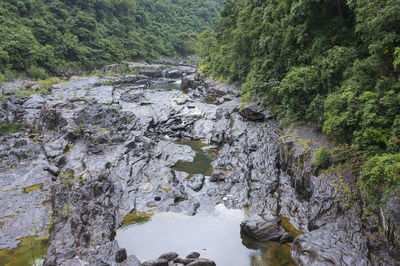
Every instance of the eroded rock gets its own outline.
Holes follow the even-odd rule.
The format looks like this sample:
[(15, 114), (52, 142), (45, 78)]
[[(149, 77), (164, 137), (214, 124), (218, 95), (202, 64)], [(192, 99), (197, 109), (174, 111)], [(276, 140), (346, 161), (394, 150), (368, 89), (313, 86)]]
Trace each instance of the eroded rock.
[(279, 219), (270, 214), (266, 214), (258, 216), (254, 216), (242, 222), (240, 226), (241, 232), (251, 237), (256, 240), (261, 241), (279, 241), (282, 237), (285, 232), (279, 224)]

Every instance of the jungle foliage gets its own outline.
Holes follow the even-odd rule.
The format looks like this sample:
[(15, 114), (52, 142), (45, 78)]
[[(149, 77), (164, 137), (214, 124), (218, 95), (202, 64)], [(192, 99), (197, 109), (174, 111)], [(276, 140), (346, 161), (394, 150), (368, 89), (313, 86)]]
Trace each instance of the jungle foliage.
[(215, 31), (206, 31), (199, 35), (198, 54), (203, 57), (202, 69), (213, 76), (243, 83), (243, 99), (248, 100), (256, 97), (276, 115), (283, 125), (306, 123), (318, 128), (341, 144), (346, 144), (350, 150), (360, 149), (365, 156), (358, 157), (362, 160), (360, 185), (366, 196), (379, 200), (383, 196), (382, 190), (399, 193), (400, 115), (400, 0), (225, 0)]
[(214, 25), (222, 1), (208, 0), (201, 1), (191, 0), (39, 0), (1, 0), (0, 5), (0, 72), (12, 71), (25, 72), (31, 77), (37, 79), (44, 79), (48, 73), (57, 74), (69, 70), (85, 70), (124, 60), (150, 59), (169, 56), (193, 54), (196, 41), (197, 34), (205, 29)]

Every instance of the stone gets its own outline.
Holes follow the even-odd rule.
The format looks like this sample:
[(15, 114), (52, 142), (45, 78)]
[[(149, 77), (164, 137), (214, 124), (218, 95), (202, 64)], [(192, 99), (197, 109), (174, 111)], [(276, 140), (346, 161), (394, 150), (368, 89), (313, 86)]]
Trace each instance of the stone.
[(240, 226), (241, 232), (251, 237), (256, 240), (261, 241), (276, 241), (280, 240), (282, 236), (285, 232), (279, 224), (279, 219), (271, 214), (265, 214), (263, 215), (259, 215), (253, 216), (246, 220), (242, 222)]
[(58, 167), (54, 165), (50, 165), (43, 168), (43, 169), (47, 171), (51, 174), (56, 177), (59, 175), (60, 171)]
[(169, 70), (171, 71), (166, 71), (164, 75), (166, 78), (170, 78), (175, 79), (173, 78), (178, 78), (182, 77), (183, 73), (182, 71), (178, 70)]
[(199, 174), (195, 174), (189, 181), (188, 179), (188, 187), (189, 187), (195, 191), (197, 192), (201, 190), (203, 187), (205, 180), (205, 179), (204, 175)]
[(180, 96), (173, 99), (174, 103), (175, 101), (177, 105), (182, 105), (188, 102), (188, 96), (184, 95), (180, 95)]
[(178, 257), (174, 259), (173, 262), (176, 263), (182, 264), (186, 265), (192, 262), (193, 260), (194, 262), (194, 258), (187, 258), (183, 259), (183, 258)]
[(158, 259), (166, 259), (168, 261), (172, 261), (179, 256), (177, 253), (173, 252), (168, 252), (170, 253), (166, 253), (159, 256)]
[(244, 117), (246, 119), (252, 121), (261, 121), (265, 120), (265, 113), (264, 115), (265, 110), (255, 103), (248, 103), (239, 111), (240, 115)]
[(196, 259), (192, 262), (186, 265), (189, 266), (216, 266), (215, 262), (211, 260), (202, 258), (198, 258)]
[(187, 258), (196, 259), (200, 257), (200, 253), (196, 252), (192, 252), (185, 257)]
[(125, 248), (122, 248), (118, 250), (115, 256), (115, 260), (117, 263), (121, 263), (127, 259), (127, 253)]
[(153, 260), (144, 262), (140, 265), (142, 266), (167, 266), (169, 265), (168, 260), (164, 259), (156, 259), (158, 260)]

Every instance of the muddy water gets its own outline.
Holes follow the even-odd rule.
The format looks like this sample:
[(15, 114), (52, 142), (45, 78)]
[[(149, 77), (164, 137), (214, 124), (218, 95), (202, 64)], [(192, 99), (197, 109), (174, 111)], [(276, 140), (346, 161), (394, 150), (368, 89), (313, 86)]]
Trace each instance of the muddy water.
[(240, 237), (240, 223), (245, 217), (245, 213), (240, 210), (227, 209), (223, 204), (218, 204), (213, 212), (204, 213), (200, 213), (195, 216), (189, 216), (177, 213), (159, 213), (152, 216), (150, 221), (146, 223), (133, 225), (122, 228), (118, 230), (116, 238), (120, 246), (126, 248), (129, 254), (134, 254), (142, 261), (150, 260), (156, 258), (162, 253), (173, 251), (184, 257), (191, 252), (196, 251), (200, 253), (202, 257), (208, 258), (214, 260), (218, 266), (231, 266), (235, 265), (242, 266), (253, 265), (251, 266), (272, 265), (294, 265), (290, 258), (288, 246), (284, 246), (274, 243), (260, 243)]

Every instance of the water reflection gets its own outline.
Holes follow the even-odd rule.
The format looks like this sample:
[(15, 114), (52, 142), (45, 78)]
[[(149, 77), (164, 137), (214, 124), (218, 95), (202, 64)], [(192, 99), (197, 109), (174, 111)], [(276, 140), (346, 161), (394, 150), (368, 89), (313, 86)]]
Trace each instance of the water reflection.
[(216, 157), (219, 151), (218, 149), (211, 149), (203, 150), (204, 147), (209, 146), (200, 140), (196, 141), (177, 141), (178, 144), (190, 146), (196, 153), (196, 155), (193, 162), (177, 162), (173, 168), (173, 170), (185, 172), (189, 174), (188, 179), (189, 179), (195, 174), (202, 174), (209, 177), (212, 173), (212, 167), (211, 163)]
[(238, 210), (230, 210), (221, 204), (216, 206), (215, 210), (210, 213), (200, 213), (195, 216), (187, 216), (183, 214), (173, 213), (164, 213), (154, 214), (148, 223), (128, 226), (118, 230), (116, 238), (120, 246), (126, 248), (129, 254), (134, 254), (142, 261), (144, 261), (157, 258), (161, 253), (175, 251), (183, 257), (193, 251), (199, 252), (201, 256), (214, 260), (218, 266), (234, 266), (232, 265), (245, 266), (250, 265), (254, 266), (277, 265), (294, 265), (289, 254), (289, 247), (275, 243), (260, 243), (244, 238), (240, 237), (240, 223), (245, 217), (244, 211)]

